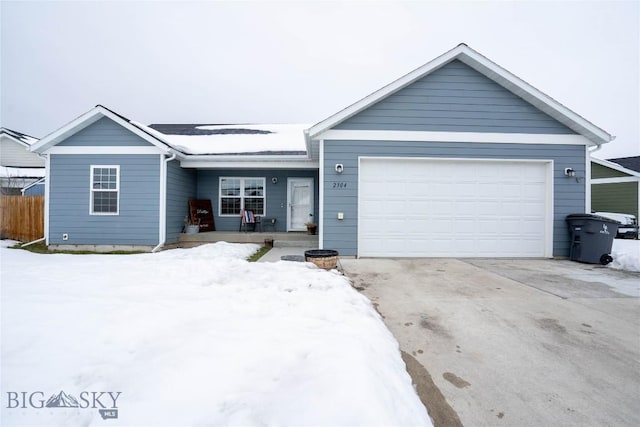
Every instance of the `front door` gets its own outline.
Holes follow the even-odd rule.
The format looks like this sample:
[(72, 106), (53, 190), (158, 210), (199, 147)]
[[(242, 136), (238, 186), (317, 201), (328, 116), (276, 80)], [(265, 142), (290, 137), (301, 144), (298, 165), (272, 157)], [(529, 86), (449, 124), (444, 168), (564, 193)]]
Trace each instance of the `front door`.
[(287, 192), (288, 196), (287, 231), (302, 231), (306, 230), (305, 222), (317, 222), (313, 215), (314, 207), (313, 178), (288, 178), (287, 183)]

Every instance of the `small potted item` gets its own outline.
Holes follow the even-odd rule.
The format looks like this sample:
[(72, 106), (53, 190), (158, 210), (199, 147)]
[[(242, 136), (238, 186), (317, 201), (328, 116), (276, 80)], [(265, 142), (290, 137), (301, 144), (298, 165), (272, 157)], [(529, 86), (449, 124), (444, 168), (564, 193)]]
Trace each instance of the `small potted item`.
[(305, 225), (307, 228), (307, 234), (312, 235), (316, 235), (318, 226), (316, 223), (310, 222), (305, 223)]
[(199, 233), (200, 226), (199, 224), (199, 220), (198, 218), (197, 223), (192, 223), (189, 217), (185, 216), (184, 223), (184, 232), (187, 234), (192, 234)]

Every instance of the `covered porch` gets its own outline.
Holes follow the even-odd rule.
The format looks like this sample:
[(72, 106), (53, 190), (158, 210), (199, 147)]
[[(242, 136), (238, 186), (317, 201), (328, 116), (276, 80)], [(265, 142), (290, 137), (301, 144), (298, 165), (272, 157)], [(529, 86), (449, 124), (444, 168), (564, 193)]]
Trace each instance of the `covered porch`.
[(185, 248), (223, 241), (233, 243), (253, 243), (261, 245), (267, 245), (267, 241), (272, 241), (274, 247), (302, 247), (310, 249), (314, 249), (318, 248), (318, 235), (310, 235), (305, 232), (240, 232), (214, 231), (212, 232), (204, 232), (189, 234), (181, 233), (178, 242), (175, 246)]

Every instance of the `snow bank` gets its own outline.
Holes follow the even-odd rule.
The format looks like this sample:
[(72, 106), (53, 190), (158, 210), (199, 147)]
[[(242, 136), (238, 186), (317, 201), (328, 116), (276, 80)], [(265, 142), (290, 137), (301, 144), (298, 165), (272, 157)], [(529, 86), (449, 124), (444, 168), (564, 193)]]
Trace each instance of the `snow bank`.
[(613, 263), (609, 264), (611, 268), (636, 272), (640, 272), (640, 240), (634, 240), (614, 239), (612, 250)]
[(393, 425), (431, 425), (428, 415), (417, 397), (400, 356), (397, 343), (367, 299), (352, 289), (345, 277), (300, 262), (248, 263), (243, 259), (257, 249), (257, 245), (219, 244), (141, 255), (43, 255), (5, 248), (0, 249), (2, 268), (2, 312), (1, 385), (3, 400), (7, 392), (42, 391), (45, 401), (53, 395), (64, 396), (57, 401), (72, 402), (71, 396), (80, 401), (81, 392), (122, 392), (117, 401), (118, 419), (103, 420), (97, 408), (8, 408), (4, 401), (0, 411), (3, 424), (62, 425), (343, 425), (356, 426)]

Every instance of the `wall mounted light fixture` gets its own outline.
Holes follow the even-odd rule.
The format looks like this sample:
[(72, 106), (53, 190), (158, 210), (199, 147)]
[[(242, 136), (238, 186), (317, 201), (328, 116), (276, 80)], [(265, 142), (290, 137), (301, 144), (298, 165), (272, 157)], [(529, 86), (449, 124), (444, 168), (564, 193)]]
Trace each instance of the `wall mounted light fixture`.
[(277, 184), (278, 180), (278, 178), (277, 177), (273, 177), (271, 180), (273, 184)]
[(339, 163), (338, 162), (335, 166), (335, 171), (340, 174), (343, 172), (344, 168), (343, 164)]
[(574, 169), (570, 168), (565, 168), (564, 171), (565, 176), (571, 177), (575, 177), (576, 173)]

